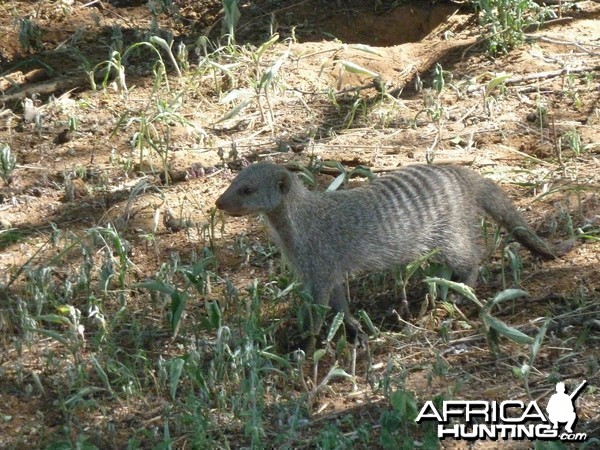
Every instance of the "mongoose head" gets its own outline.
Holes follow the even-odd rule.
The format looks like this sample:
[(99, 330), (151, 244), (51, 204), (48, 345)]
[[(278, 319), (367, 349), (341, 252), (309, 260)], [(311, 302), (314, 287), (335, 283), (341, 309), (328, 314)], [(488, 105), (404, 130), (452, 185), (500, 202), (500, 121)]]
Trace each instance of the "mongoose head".
[(231, 184), (221, 196), (216, 201), (217, 208), (233, 216), (237, 216), (270, 212), (280, 206), (284, 197), (292, 187), (293, 175), (283, 166), (265, 162), (251, 165), (240, 172), (234, 179)]

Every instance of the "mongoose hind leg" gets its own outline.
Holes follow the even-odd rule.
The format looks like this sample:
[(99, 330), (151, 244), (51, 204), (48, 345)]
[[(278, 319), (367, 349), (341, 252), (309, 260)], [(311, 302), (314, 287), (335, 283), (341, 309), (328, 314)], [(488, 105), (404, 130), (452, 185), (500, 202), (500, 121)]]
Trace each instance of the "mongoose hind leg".
[[(442, 260), (452, 270), (452, 280), (459, 282), (471, 287), (475, 287), (478, 278), (479, 266), (482, 256), (483, 249), (478, 240), (479, 231), (473, 227), (469, 227), (463, 223), (464, 234), (456, 239), (448, 241), (448, 245), (443, 249)], [(463, 296), (452, 292), (449, 296), (451, 301), (458, 304), (463, 303)]]
[[(476, 265), (470, 267), (466, 266), (461, 269), (457, 270), (453, 270), (453, 278), (455, 278), (457, 282), (462, 283), (470, 287), (474, 288), (477, 283), (478, 274), (479, 270), (478, 264), (474, 264)], [(448, 292), (448, 300), (452, 303), (459, 305), (467, 303), (464, 296), (456, 292)]]
[(400, 294), (400, 317), (406, 320), (410, 319), (411, 315), (408, 301), (405, 290), (402, 290)]
[(456, 274), (457, 281), (471, 287), (475, 287), (477, 283), (478, 274), (479, 270), (478, 269), (478, 265), (475, 265), (464, 271), (458, 272)]

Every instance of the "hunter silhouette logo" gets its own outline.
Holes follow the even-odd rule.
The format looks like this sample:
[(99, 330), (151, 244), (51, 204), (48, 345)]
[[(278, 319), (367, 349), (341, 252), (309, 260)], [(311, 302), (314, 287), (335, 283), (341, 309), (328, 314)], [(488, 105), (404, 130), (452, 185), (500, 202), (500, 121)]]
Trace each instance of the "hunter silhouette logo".
[(566, 423), (565, 430), (568, 433), (573, 433), (573, 427), (577, 420), (574, 403), (576, 398), (580, 393), (583, 387), (587, 384), (587, 380), (585, 380), (569, 395), (565, 393), (565, 384), (561, 382), (556, 383), (556, 393), (552, 395), (546, 408), (549, 420), (553, 423), (553, 429), (558, 429), (558, 423)]
[[(574, 433), (573, 429), (577, 421), (575, 406), (575, 400), (582, 393), (587, 381), (583, 381), (570, 395), (566, 393), (565, 383), (558, 382), (555, 388), (556, 392), (551, 396), (546, 407), (546, 415), (535, 400), (526, 403), (520, 400), (489, 401), (479, 400), (444, 400), (441, 405), (429, 400), (424, 404), (415, 420), (417, 424), (427, 421), (437, 421), (437, 434), (440, 439), (451, 438), (461, 440), (475, 440), (482, 439), (541, 440), (582, 441), (587, 439), (587, 433)], [(560, 431), (558, 426), (564, 422), (564, 431)]]

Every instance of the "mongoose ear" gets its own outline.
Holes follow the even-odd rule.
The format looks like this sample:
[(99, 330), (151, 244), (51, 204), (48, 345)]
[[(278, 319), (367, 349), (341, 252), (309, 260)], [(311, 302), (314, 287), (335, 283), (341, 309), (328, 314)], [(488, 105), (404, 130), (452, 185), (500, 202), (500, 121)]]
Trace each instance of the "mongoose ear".
[(290, 190), (292, 182), (292, 174), (287, 170), (283, 170), (281, 173), (279, 181), (279, 187), (280, 191), (282, 194), (286, 194)]

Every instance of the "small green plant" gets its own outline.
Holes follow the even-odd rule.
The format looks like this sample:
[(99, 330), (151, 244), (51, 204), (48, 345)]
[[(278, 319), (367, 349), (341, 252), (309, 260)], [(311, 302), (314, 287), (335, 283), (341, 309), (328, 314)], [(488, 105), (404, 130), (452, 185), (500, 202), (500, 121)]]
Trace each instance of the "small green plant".
[(414, 448), (416, 445), (410, 428), (415, 426), (414, 422), (417, 417), (418, 411), (416, 399), (412, 392), (400, 388), (391, 393), (388, 399), (392, 408), (383, 412), (380, 419), (381, 429), (379, 440), (381, 447), (385, 449)]
[(519, 344), (531, 345), (535, 339), (529, 336), (515, 328), (508, 325), (492, 315), (493, 308), (503, 302), (509, 301), (521, 297), (528, 296), (528, 293), (519, 289), (506, 289), (497, 294), (494, 298), (483, 302), (477, 298), (473, 289), (465, 284), (451, 281), (444, 278), (433, 277), (422, 280), (428, 284), (433, 283), (437, 286), (446, 286), (456, 292), (464, 298), (472, 302), (480, 308), (479, 316), (482, 322), (491, 352), (496, 355), (500, 354), (499, 341), (501, 335)]
[(442, 125), (442, 121), (448, 113), (443, 105), (442, 98), (446, 85), (451, 81), (453, 76), (451, 72), (445, 71), (439, 63), (436, 63), (433, 76), (432, 85), (433, 89), (423, 91), (424, 109), (419, 111), (413, 120), (414, 125), (417, 126), (417, 122), (420, 115), (424, 113), (428, 116), (431, 121), (435, 124), (437, 132), (433, 144), (426, 151), (425, 157), (428, 163), (433, 163), (435, 155), (435, 149), (441, 137)]
[[(323, 379), (319, 383), (318, 378), (318, 371), (319, 361), (326, 355), (332, 344), (337, 332), (343, 323), (344, 317), (344, 313), (338, 312), (335, 316), (329, 329), (325, 342), (325, 347), (321, 349), (316, 350), (313, 355), (313, 377), (312, 381), (314, 388), (308, 391), (309, 400), (309, 404), (311, 404), (316, 395), (320, 393), (329, 383), (332, 379), (340, 377), (348, 378), (354, 381), (354, 376), (349, 374), (335, 364), (331, 368)], [(344, 337), (336, 343), (336, 353), (340, 353), (348, 347), (348, 345)]]
[(532, 0), (475, 0), (473, 3), (475, 7), (480, 13), (480, 23), (485, 28), (484, 36), (487, 42), (488, 50), (492, 55), (506, 52), (512, 48), (523, 43), (525, 38), (525, 28), (537, 20), (533, 13), (540, 9)]
[(115, 51), (121, 54), (124, 50), (124, 39), (122, 29), (120, 25), (115, 25), (111, 28), (112, 30), (111, 39), (111, 43), (110, 45), (111, 51)]
[(355, 100), (353, 101), (349, 111), (346, 116), (344, 121), (346, 128), (351, 128), (354, 122), (354, 120), (358, 111), (361, 111), (363, 117), (367, 114), (367, 104), (364, 98), (357, 96)]
[(518, 252), (514, 250), (512, 245), (508, 244), (504, 249), (501, 267), (502, 267), (502, 275), (503, 287), (506, 288), (505, 265), (505, 259), (507, 259), (509, 263), (511, 269), (512, 281), (512, 287), (519, 287), (522, 273), (522, 261), (520, 256)]
[[(111, 49), (109, 59), (97, 65), (91, 73), (90, 78), (95, 85), (93, 73), (99, 70), (103, 71), (102, 85), (105, 89), (110, 81), (114, 77), (114, 85), (127, 101), (129, 90), (126, 79), (126, 60), (132, 55), (144, 49), (149, 49), (157, 56), (153, 66), (154, 83), (152, 93), (145, 104), (141, 108), (129, 109), (120, 118), (113, 132), (116, 133), (123, 128), (135, 128), (130, 143), (133, 152), (137, 152), (139, 156), (139, 166), (142, 167), (149, 151), (160, 158), (162, 175), (162, 180), (166, 185), (171, 182), (168, 163), (173, 145), (171, 134), (173, 126), (181, 126), (185, 128), (199, 141), (203, 139), (204, 133), (200, 130), (180, 112), (185, 103), (186, 92), (182, 91), (175, 92), (171, 90), (165, 64), (161, 55), (161, 49), (166, 52), (179, 77), (183, 76), (178, 61), (188, 64), (183, 56), (186, 52), (185, 47), (180, 45), (178, 49), (179, 59), (175, 56), (172, 50), (172, 44), (157, 36), (151, 36), (148, 42), (139, 42), (128, 47), (124, 53)], [(122, 162), (127, 173), (131, 170), (131, 161), (116, 157), (111, 154), (111, 162)], [(148, 161), (152, 167), (152, 160)]]
[(489, 81), (486, 85), (484, 92), (484, 106), (486, 111), (489, 116), (491, 116), (491, 106), (496, 102), (495, 97), (490, 94), (495, 90), (500, 90), (503, 94), (506, 90), (505, 81), (511, 77), (511, 74), (496, 74), (493, 79)]
[(159, 49), (161, 48), (166, 52), (178, 75), (181, 76), (182, 74), (172, 49), (173, 40), (169, 43), (163, 39), (157, 36), (150, 36), (148, 41), (139, 42), (130, 46), (123, 52), (118, 48), (122, 46), (119, 36), (117, 32), (114, 45), (111, 46), (108, 59), (96, 65), (89, 77), (92, 83), (92, 88), (96, 89), (95, 77), (92, 73), (102, 69), (104, 74), (102, 81), (102, 87), (107, 88), (110, 79), (114, 78), (118, 92), (124, 95), (128, 93), (125, 70), (128, 57), (133, 54), (138, 52), (143, 49), (150, 49), (157, 57), (153, 67), (154, 81), (154, 93), (156, 93), (158, 87), (164, 83), (168, 92), (170, 90), (165, 64)]
[(583, 104), (577, 88), (577, 82), (578, 78), (576, 74), (571, 73), (565, 76), (566, 87), (567, 87), (566, 91), (568, 95), (571, 99), (573, 103), (573, 105), (576, 109), (580, 109)]
[(539, 94), (536, 98), (536, 107), (535, 114), (536, 120), (539, 126), (540, 136), (540, 142), (544, 142), (544, 130), (548, 125), (548, 109), (546, 104)]
[(568, 147), (570, 148), (575, 156), (580, 156), (582, 152), (586, 147), (582, 145), (581, 136), (576, 129), (572, 129), (564, 134), (563, 138), (567, 143)]
[[(214, 257), (209, 256), (188, 266), (182, 266), (177, 263), (170, 267), (163, 265), (159, 278), (142, 282), (135, 285), (135, 288), (146, 289), (152, 292), (166, 296), (170, 301), (170, 312), (168, 316), (173, 335), (177, 336), (184, 314), (187, 302), (194, 289), (197, 295), (205, 295), (208, 287), (210, 273), (207, 269), (214, 264)], [(209, 314), (210, 320), (203, 323), (207, 330), (218, 328), (221, 324), (221, 313), (218, 304), (210, 302), (206, 307), (212, 312)], [(171, 280), (175, 274), (183, 275), (185, 283), (183, 289), (177, 287)]]
[[(406, 289), (409, 281), (414, 274), (426, 264), (428, 264), (435, 256), (440, 250), (435, 249), (403, 267), (397, 274), (397, 281), (401, 288), (400, 296), (407, 309), (407, 293)], [(441, 295), (444, 299), (445, 294)]]
[[(80, 350), (85, 344), (84, 327), (81, 322), (81, 311), (70, 305), (59, 305), (57, 309), (56, 313), (44, 314), (31, 318), (40, 325), (33, 327), (28, 327), (27, 331), (44, 335), (56, 340), (65, 346), (71, 353), (76, 364), (81, 363), (81, 357)], [(61, 331), (41, 326), (41, 323), (54, 324), (61, 327)]]
[[(263, 56), (267, 50), (279, 41), (279, 35), (275, 34), (254, 51), (245, 52), (249, 55), (249, 64), (254, 73), (252, 77), (248, 80), (251, 88), (232, 89), (220, 102), (224, 104), (232, 103), (239, 100), (241, 102), (217, 121), (221, 122), (232, 118), (236, 116), (250, 104), (255, 103), (258, 107), (263, 122), (267, 122), (273, 131), (274, 113), (271, 103), (271, 99), (270, 92), (273, 88), (278, 77), (279, 72), (282, 66), (289, 57), (289, 51), (285, 51), (273, 64), (264, 69), (262, 63)], [(268, 117), (268, 121), (262, 103), (263, 97), (267, 105)], [(223, 70), (228, 69), (223, 66)]]
[[(100, 275), (99, 284), (101, 290), (106, 292), (111, 286), (112, 278), (117, 277), (119, 289), (124, 289), (126, 285), (127, 275), (132, 265), (132, 263), (128, 256), (131, 246), (115, 228), (110, 226), (91, 228), (88, 232), (93, 241), (102, 244), (104, 252), (104, 256)], [(115, 261), (114, 255), (118, 257)], [(115, 264), (117, 269), (115, 272)]]
[(222, 0), (224, 12), (223, 28), (222, 33), (227, 35), (228, 45), (233, 45), (235, 42), (235, 29), (238, 23), (241, 16), (238, 6), (239, 0)]
[(0, 145), (0, 176), (3, 180), (6, 185), (10, 184), (12, 178), (12, 174), (16, 166), (16, 156), (12, 154), (11, 150), (8, 144), (4, 143)]
[(167, 14), (173, 17), (178, 18), (178, 10), (176, 4), (171, 0), (150, 0), (147, 5), (150, 12), (155, 18), (162, 14)]
[(42, 48), (42, 33), (40, 27), (33, 21), (29, 18), (24, 18), (19, 21), (19, 42), (24, 51), (28, 53), (31, 49), (35, 51)]
[(88, 77), (92, 85), (92, 89), (96, 90), (97, 88), (94, 73), (99, 69), (105, 67), (104, 72), (104, 76), (102, 85), (105, 90), (109, 83), (110, 78), (114, 77), (115, 81), (115, 85), (118, 91), (119, 92), (124, 94), (128, 92), (125, 74), (125, 68), (122, 62), (121, 52), (111, 49), (110, 52), (110, 56), (108, 60), (100, 63), (92, 70), (88, 73)]
[[(131, 145), (132, 151), (137, 151), (139, 155), (139, 164), (141, 166), (146, 156), (146, 150), (151, 149), (160, 159), (161, 163), (164, 183), (168, 185), (171, 182), (168, 165), (170, 154), (173, 144), (171, 137), (171, 127), (174, 125), (179, 125), (184, 127), (199, 135), (199, 132), (194, 125), (185, 118), (179, 111), (182, 105), (180, 99), (177, 97), (170, 101), (159, 99), (146, 110), (140, 111), (134, 116), (128, 119), (124, 126), (126, 128), (133, 127), (137, 130), (133, 133), (131, 140)], [(124, 122), (125, 117), (123, 117), (120, 123)]]

